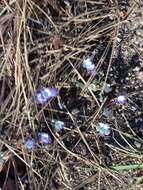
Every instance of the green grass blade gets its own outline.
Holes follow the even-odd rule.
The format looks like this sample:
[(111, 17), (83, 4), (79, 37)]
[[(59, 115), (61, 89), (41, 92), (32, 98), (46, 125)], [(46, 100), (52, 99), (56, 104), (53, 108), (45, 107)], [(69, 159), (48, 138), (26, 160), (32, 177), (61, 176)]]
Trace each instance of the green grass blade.
[(112, 170), (121, 171), (125, 170), (138, 169), (143, 169), (143, 164), (131, 164), (129, 165), (118, 165), (110, 167)]

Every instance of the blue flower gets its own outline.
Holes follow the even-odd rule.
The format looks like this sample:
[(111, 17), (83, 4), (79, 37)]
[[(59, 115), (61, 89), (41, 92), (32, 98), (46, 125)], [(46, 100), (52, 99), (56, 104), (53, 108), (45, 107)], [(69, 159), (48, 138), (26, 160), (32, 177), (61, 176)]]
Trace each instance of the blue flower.
[(63, 129), (65, 125), (63, 121), (57, 120), (58, 121), (53, 121), (54, 123), (54, 127), (56, 132), (60, 132), (62, 129), (63, 131)]
[(30, 139), (28, 139), (25, 143), (26, 148), (29, 150), (35, 149), (34, 148), (36, 143), (34, 139), (32, 138)]
[(50, 88), (42, 87), (41, 89), (37, 91), (37, 94), (36, 92), (34, 99), (35, 97), (35, 102), (38, 104), (43, 104), (47, 102), (49, 100), (53, 98), (58, 96), (58, 90), (55, 88)]
[(122, 105), (126, 104), (127, 102), (127, 98), (125, 96), (121, 95), (119, 96), (115, 99), (115, 101), (116, 103)]
[(111, 133), (111, 129), (109, 125), (110, 124), (104, 123), (100, 123), (102, 122), (98, 123), (98, 126), (97, 124), (96, 129), (100, 136), (105, 137), (103, 136), (107, 136)]
[(51, 137), (48, 133), (42, 132), (41, 131), (38, 135), (39, 139), (39, 142), (42, 144), (47, 145), (52, 143), (52, 141)]
[(82, 66), (84, 68), (88, 71), (87, 72), (91, 73), (95, 73), (96, 69), (95, 70), (95, 65), (93, 63), (91, 58), (87, 58), (85, 59), (84, 60)]

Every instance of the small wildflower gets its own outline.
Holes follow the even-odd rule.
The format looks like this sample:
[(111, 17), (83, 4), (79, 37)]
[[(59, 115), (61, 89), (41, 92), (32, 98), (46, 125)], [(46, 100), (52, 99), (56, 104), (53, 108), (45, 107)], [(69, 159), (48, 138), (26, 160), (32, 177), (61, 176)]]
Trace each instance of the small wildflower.
[(126, 104), (127, 100), (127, 98), (125, 96), (121, 95), (119, 96), (115, 99), (115, 102), (120, 105), (122, 105)]
[(105, 137), (103, 136), (107, 136), (111, 133), (111, 129), (109, 125), (110, 124), (104, 123), (100, 123), (102, 122), (98, 123), (98, 126), (97, 124), (96, 129), (100, 136)]
[(39, 140), (39, 141), (41, 144), (45, 144), (46, 145), (53, 143), (52, 142), (51, 136), (47, 133), (43, 132), (41, 132), (38, 134)]
[(106, 117), (112, 117), (113, 115), (113, 110), (111, 108), (107, 107), (106, 106), (103, 110), (103, 115)]
[(84, 59), (84, 60), (82, 65), (84, 69), (85, 68), (88, 72), (92, 73), (95, 72), (95, 65), (93, 63), (91, 58), (88, 58)]
[(36, 143), (34, 139), (32, 138), (33, 139), (28, 139), (25, 143), (25, 147), (29, 150), (35, 149), (34, 148)]
[(110, 84), (106, 84), (105, 89), (104, 88), (105, 93), (108, 93), (112, 91), (112, 88)]
[(44, 104), (45, 103), (50, 99), (58, 96), (58, 90), (55, 88), (50, 88), (42, 87), (40, 90), (39, 89), (35, 95), (35, 100), (37, 104)]
[(54, 121), (54, 127), (56, 131), (56, 132), (60, 132), (62, 129), (63, 131), (63, 129), (65, 125), (63, 121), (57, 120), (58, 121)]

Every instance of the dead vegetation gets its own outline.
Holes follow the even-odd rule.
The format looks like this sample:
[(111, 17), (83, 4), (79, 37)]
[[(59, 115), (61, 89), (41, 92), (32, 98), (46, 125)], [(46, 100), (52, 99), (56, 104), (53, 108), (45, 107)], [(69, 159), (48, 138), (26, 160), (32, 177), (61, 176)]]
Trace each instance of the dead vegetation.
[[(143, 114), (142, 76), (141, 76), (143, 65), (142, 52), (142, 48), (134, 45), (134, 43), (125, 43), (126, 39), (129, 41), (130, 29), (124, 40), (124, 31), (123, 27), (131, 17), (133, 23), (132, 13), (136, 10), (142, 10), (142, 1), (121, 1), (103, 0), (99, 1), (85, 0), (45, 0), (41, 1), (37, 0), (1, 0), (0, 5), (0, 100), (0, 185), (3, 190), (14, 190), (18, 189), (33, 190), (52, 190), (57, 189), (61, 190), (120, 189), (142, 189), (142, 156)], [(37, 105), (31, 100), (37, 89), (44, 87), (56, 87), (59, 92), (59, 96), (49, 101), (43, 105)], [(110, 135), (102, 138), (97, 132), (96, 127), (99, 122), (109, 123), (112, 131)], [(83, 60), (90, 56), (96, 67), (96, 75), (87, 72), (82, 66)], [(38, 138), (38, 133), (42, 131), (49, 133), (52, 139), (52, 144), (45, 146), (39, 143)], [(64, 122), (65, 126), (62, 131), (56, 132), (52, 127), (53, 120), (60, 120)], [(25, 146), (25, 142), (28, 138), (32, 138), (36, 140), (36, 145), (32, 151), (28, 151)], [(126, 105), (116, 105), (115, 98), (121, 94), (126, 96), (128, 100)], [(103, 114), (105, 107), (113, 111), (109, 113)], [(137, 165), (137, 169), (132, 171), (134, 163)], [(118, 167), (120, 166), (131, 166), (127, 169)], [(125, 52), (129, 54), (131, 52), (130, 56), (125, 57)]]

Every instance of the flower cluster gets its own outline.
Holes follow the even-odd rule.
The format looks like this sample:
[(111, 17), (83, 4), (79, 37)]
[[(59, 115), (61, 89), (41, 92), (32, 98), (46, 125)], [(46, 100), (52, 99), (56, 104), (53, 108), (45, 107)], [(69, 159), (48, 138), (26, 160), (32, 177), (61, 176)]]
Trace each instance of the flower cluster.
[[(41, 104), (42, 105), (46, 103), (51, 99), (57, 97), (59, 94), (58, 90), (56, 88), (52, 87), (43, 87), (37, 91), (34, 96), (34, 99), (37, 104)], [(96, 127), (96, 129), (100, 136), (104, 137), (110, 135), (111, 132), (111, 128), (109, 124), (107, 123), (105, 123), (99, 122)], [(91, 74), (95, 74), (96, 72), (96, 68), (92, 58), (91, 57), (87, 57), (89, 58), (84, 59), (82, 65), (83, 68), (86, 69), (87, 72)], [(39, 142), (44, 145), (48, 145), (52, 143), (52, 139), (51, 137), (48, 133), (44, 132), (39, 132), (38, 135)], [(64, 128), (65, 127), (65, 123), (63, 121), (57, 120), (52, 120), (52, 126), (57, 133), (61, 132)], [(114, 100), (115, 103), (119, 105), (125, 105), (127, 102), (127, 97), (123, 95), (118, 95)], [(25, 145), (28, 150), (32, 150), (34, 148), (36, 143), (34, 139), (30, 138), (32, 139), (28, 139), (25, 143)], [(103, 114), (105, 117), (109, 118), (113, 116), (113, 110), (107, 107), (107, 108), (104, 109)], [(109, 86), (111, 85), (107, 85), (105, 91), (107, 93), (111, 92), (112, 90), (113, 89)], [(93, 84), (91, 84), (90, 87), (93, 92), (96, 91), (96, 86)]]
[[(52, 141), (51, 137), (48, 133), (44, 132), (40, 132), (38, 135), (38, 139), (40, 143), (44, 145), (48, 145), (52, 143)], [(35, 147), (36, 146), (36, 142), (34, 138), (30, 138), (28, 139), (27, 139), (25, 143), (25, 147), (26, 147), (28, 151), (32, 151)]]

